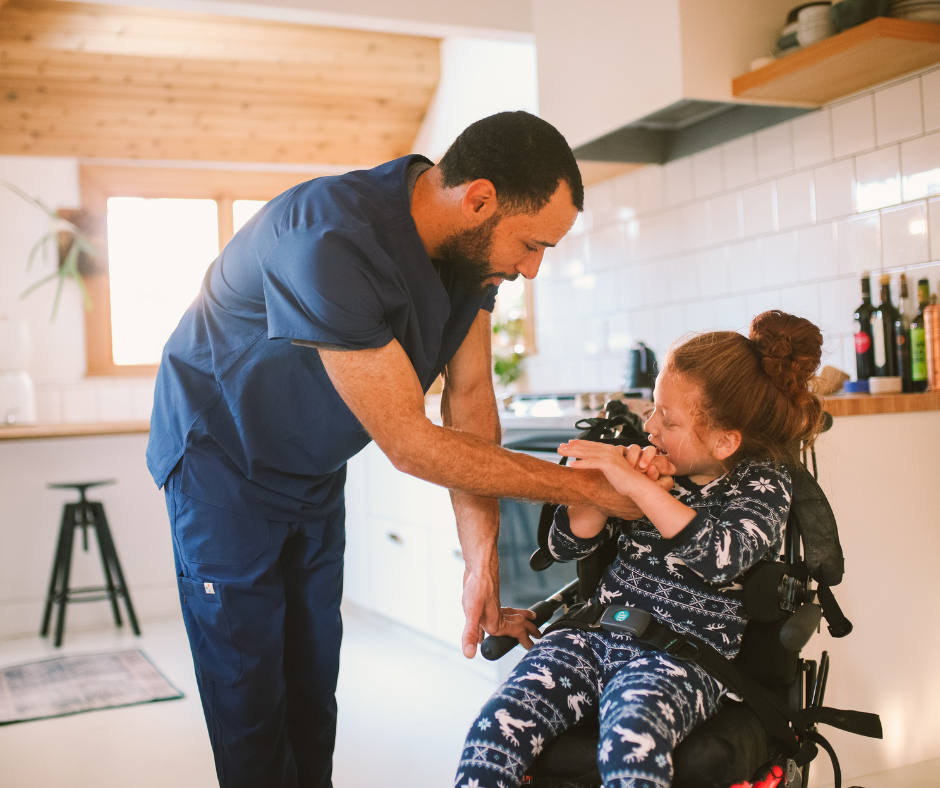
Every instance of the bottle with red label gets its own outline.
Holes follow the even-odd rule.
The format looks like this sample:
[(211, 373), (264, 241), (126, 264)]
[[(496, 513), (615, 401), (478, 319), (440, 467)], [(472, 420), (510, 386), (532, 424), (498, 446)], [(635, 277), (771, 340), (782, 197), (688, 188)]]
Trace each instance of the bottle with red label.
[(861, 279), (862, 303), (856, 310), (854, 316), (855, 332), (854, 336), (856, 357), (857, 380), (867, 380), (874, 375), (874, 352), (871, 319), (874, 309), (871, 303), (870, 278), (868, 272), (864, 272)]

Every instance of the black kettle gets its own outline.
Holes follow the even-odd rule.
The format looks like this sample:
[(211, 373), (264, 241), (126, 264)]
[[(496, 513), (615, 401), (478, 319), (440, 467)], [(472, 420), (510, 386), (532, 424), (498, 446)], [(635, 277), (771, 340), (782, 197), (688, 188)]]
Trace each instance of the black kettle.
[(642, 342), (638, 342), (628, 353), (627, 361), (623, 385), (624, 390), (637, 389), (653, 389), (658, 369), (655, 353)]

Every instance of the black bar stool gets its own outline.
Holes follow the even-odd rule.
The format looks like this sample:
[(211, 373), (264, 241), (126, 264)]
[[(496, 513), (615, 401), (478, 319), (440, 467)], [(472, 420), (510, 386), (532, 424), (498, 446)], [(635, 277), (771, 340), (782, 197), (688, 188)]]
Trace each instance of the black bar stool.
[[(77, 489), (80, 495), (79, 502), (65, 504), (40, 635), (44, 637), (48, 634), (53, 604), (58, 604), (54, 646), (60, 647), (63, 636), (66, 605), (70, 602), (86, 602), (110, 600), (116, 626), (121, 627), (123, 623), (118, 604), (118, 597), (123, 597), (129, 621), (135, 635), (140, 635), (140, 631), (102, 503), (86, 500), (86, 489), (115, 483), (113, 479), (93, 482), (49, 484), (50, 489)], [(82, 528), (84, 551), (88, 551), (88, 526), (95, 528), (106, 585), (99, 587), (69, 588), (70, 569), (75, 528)]]

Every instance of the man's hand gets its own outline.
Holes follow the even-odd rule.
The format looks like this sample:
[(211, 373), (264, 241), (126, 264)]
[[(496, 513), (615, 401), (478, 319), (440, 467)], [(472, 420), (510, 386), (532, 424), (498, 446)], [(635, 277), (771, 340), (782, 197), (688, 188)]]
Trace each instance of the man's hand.
[(514, 637), (528, 650), (533, 644), (530, 638), (540, 636), (538, 628), (532, 623), (535, 613), (531, 611), (500, 607), (498, 595), (498, 571), (495, 580), (491, 573), (485, 572), (479, 574), (466, 571), (464, 579), (463, 604), (466, 622), (462, 638), (463, 653), (468, 659), (475, 657), (477, 645), (482, 642), (486, 634), (495, 635), (506, 635)]

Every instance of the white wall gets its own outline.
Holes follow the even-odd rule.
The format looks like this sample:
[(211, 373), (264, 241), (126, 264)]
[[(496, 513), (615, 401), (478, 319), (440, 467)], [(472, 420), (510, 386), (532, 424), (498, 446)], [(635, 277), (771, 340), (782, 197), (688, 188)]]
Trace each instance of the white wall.
[(501, 111), (524, 110), (538, 115), (538, 105), (535, 48), (532, 43), (489, 40), (476, 38), (450, 37), (442, 40), (440, 48), (441, 68), (440, 81), (412, 148), (437, 162), (461, 131), (475, 121)]
[[(48, 483), (115, 479), (117, 484), (89, 491), (89, 499), (102, 500), (136, 610), (142, 622), (179, 613), (168, 519), (162, 492), (157, 489), (147, 471), (144, 458), (147, 435), (40, 440), (0, 441), (0, 634), (0, 638), (38, 634), (64, 502), (78, 500), (75, 492), (46, 489)], [(81, 551), (81, 531), (77, 531), (73, 554), (71, 586), (99, 586), (103, 579), (97, 550), (91, 535), (89, 554)], [(106, 602), (69, 605), (65, 632), (111, 625), (110, 607)]]
[(940, 69), (934, 69), (663, 166), (649, 166), (586, 190), (586, 208), (570, 234), (553, 250), (548, 250), (534, 286), (539, 355), (525, 361), (532, 390), (614, 391), (620, 385), (627, 348), (640, 339), (655, 349), (660, 360), (670, 343), (687, 331), (746, 327), (753, 315), (770, 308), (782, 308), (814, 320), (824, 330), (830, 355), (823, 361), (855, 374), (852, 315), (861, 300), (858, 279), (862, 270), (906, 272), (910, 282), (927, 276), (935, 293), (940, 277)]

